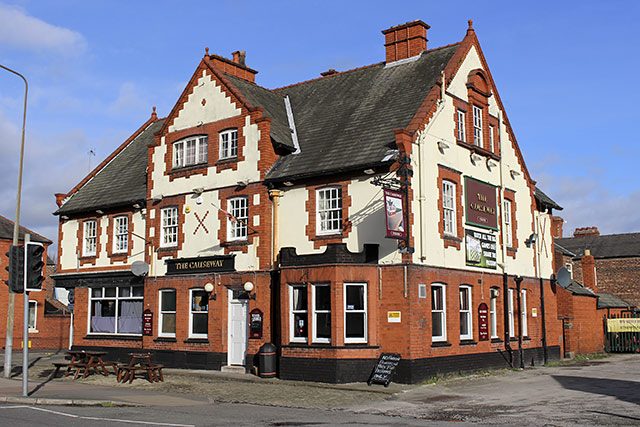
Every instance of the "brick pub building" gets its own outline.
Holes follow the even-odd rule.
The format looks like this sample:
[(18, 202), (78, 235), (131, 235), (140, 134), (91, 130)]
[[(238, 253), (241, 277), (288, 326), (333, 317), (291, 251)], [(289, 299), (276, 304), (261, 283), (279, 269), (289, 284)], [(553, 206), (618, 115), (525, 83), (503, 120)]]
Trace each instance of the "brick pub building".
[(56, 196), (60, 221), (57, 286), (75, 289), (74, 348), (105, 348), (114, 358), (125, 358), (128, 351), (144, 349), (167, 366), (219, 369), (237, 366), (249, 370), (262, 343), (273, 342), (277, 347), (280, 378), (336, 382), (365, 381), (381, 352), (401, 354), (395, 380), (418, 383), (438, 373), (536, 363), (560, 357), (562, 337), (554, 286), (549, 281), (553, 268), (552, 210), (560, 207), (536, 188), (524, 161), (471, 22), (462, 41), (439, 48), (427, 47), (427, 24), (415, 21), (384, 30), (385, 61), (343, 72), (328, 70), (316, 79), (273, 90), (259, 86), (243, 52), (234, 52), (232, 60), (206, 52), (168, 117), (159, 120), (156, 113), (73, 190)]

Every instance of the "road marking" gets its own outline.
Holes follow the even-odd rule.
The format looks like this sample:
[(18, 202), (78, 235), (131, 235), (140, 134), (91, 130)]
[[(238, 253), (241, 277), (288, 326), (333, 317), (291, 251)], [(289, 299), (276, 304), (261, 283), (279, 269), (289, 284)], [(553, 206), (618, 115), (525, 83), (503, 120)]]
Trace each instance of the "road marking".
[(183, 427), (195, 427), (195, 425), (186, 424), (164, 423), (145, 421), (134, 420), (118, 419), (114, 419), (99, 417), (94, 417), (77, 415), (68, 413), (41, 408), (25, 405), (17, 405), (15, 406), (4, 406), (0, 407), (0, 409), (7, 409), (26, 408), (30, 409), (73, 418), (83, 419), (88, 420), (107, 421), (136, 424), (142, 424), (160, 426)]

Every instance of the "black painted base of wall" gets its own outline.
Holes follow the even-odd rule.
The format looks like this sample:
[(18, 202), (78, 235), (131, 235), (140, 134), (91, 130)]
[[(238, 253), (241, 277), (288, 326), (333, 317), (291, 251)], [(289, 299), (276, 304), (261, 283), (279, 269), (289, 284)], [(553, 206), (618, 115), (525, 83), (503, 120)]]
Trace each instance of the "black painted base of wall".
[[(470, 372), (489, 369), (502, 369), (511, 367), (511, 357), (515, 368), (520, 366), (519, 352), (515, 349), (511, 355), (507, 352), (480, 353), (427, 358), (412, 360), (401, 360), (392, 378), (394, 382), (411, 384), (426, 381), (441, 374)], [(279, 362), (279, 375), (280, 379), (336, 383), (363, 382), (367, 381), (378, 359), (337, 359), (280, 357)], [(543, 364), (543, 348), (532, 348), (523, 350), (524, 367)], [(548, 361), (560, 360), (560, 346), (548, 347)]]

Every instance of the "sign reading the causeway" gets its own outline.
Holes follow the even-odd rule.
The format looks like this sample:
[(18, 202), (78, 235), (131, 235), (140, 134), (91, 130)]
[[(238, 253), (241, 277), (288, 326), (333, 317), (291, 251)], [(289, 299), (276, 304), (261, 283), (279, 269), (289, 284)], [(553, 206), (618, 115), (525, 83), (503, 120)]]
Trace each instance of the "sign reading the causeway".
[(224, 272), (235, 271), (234, 255), (229, 255), (227, 256), (213, 256), (207, 257), (187, 258), (166, 260), (167, 268), (167, 275), (176, 274), (188, 274), (210, 272)]
[(465, 177), (466, 212), (467, 224), (493, 229), (497, 231), (497, 214), (496, 191), (496, 187), (490, 184), (469, 177)]

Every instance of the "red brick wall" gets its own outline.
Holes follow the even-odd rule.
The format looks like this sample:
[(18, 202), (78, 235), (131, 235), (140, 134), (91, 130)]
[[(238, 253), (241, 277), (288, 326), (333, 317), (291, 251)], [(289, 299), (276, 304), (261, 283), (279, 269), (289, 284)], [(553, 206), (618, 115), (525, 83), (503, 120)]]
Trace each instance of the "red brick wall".
[(604, 335), (602, 323), (602, 316), (597, 309), (597, 299), (593, 297), (574, 295), (570, 292), (562, 288), (558, 288), (559, 297), (558, 299), (560, 307), (559, 314), (564, 318), (565, 356), (572, 356), (597, 352), (602, 352), (604, 348)]

